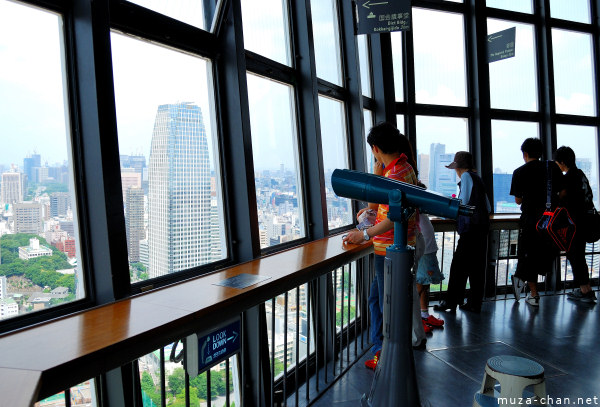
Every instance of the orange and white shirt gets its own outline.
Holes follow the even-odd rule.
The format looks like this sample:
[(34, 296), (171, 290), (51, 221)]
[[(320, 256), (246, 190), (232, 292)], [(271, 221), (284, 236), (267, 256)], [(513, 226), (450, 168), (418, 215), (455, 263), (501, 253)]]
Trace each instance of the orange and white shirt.
[[(413, 168), (407, 161), (407, 155), (403, 154), (384, 168), (383, 176), (389, 178), (415, 185), (417, 184), (417, 178)], [(375, 254), (385, 256), (387, 247), (391, 246), (394, 242), (394, 229), (392, 228), (386, 232), (373, 238), (373, 245)], [(408, 225), (407, 244), (414, 246), (416, 241), (415, 233), (416, 215), (416, 211), (408, 220)], [(376, 219), (376, 225), (386, 219), (389, 211), (389, 205), (379, 204)]]

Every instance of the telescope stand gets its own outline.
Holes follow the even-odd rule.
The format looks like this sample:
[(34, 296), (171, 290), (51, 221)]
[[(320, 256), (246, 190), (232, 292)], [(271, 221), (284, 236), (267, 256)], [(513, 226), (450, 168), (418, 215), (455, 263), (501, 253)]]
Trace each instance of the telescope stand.
[(387, 249), (384, 270), (383, 343), (380, 358), (377, 364), (374, 377), (368, 397), (365, 393), (361, 400), (361, 407), (420, 407), (419, 393), (416, 377), (412, 345), (413, 279), (412, 270), (414, 255), (414, 249), (406, 244), (407, 228), (399, 197), (392, 202), (392, 195), (390, 192), (390, 211), (387, 218), (394, 221), (394, 244)]

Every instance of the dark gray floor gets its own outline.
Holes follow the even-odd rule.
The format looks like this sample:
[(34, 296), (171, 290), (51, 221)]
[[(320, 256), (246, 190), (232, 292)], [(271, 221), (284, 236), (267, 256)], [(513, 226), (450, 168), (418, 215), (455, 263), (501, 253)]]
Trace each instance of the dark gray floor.
[[(599, 306), (572, 302), (563, 295), (541, 297), (539, 310), (531, 307), (522, 300), (518, 303), (513, 300), (485, 302), (480, 315), (457, 310), (456, 314), (439, 313), (446, 322), (445, 328), (428, 335), (427, 350), (414, 352), (415, 362), (420, 395), (424, 405), (438, 407), (472, 407), (474, 393), (479, 390), (487, 358), (497, 355), (505, 354), (525, 357), (536, 361), (544, 367), (548, 397), (555, 400), (551, 405), (600, 405), (600, 325)], [(320, 398), (312, 405), (321, 407), (330, 406), (359, 406), (361, 396), (369, 391), (374, 373), (364, 367), (364, 361), (372, 356), (368, 353), (360, 360)], [(591, 398), (587, 404), (585, 398)]]

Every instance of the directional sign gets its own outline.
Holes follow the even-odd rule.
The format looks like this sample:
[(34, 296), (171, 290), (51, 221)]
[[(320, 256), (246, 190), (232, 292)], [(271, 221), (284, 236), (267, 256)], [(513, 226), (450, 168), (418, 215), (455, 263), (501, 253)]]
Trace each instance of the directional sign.
[(487, 41), (488, 61), (489, 63), (515, 56), (515, 48), (516, 28), (514, 27), (487, 36)]
[(356, 34), (368, 34), (410, 30), (411, 22), (411, 9), (410, 0), (356, 0), (353, 2), (355, 13), (355, 30)]
[(203, 336), (198, 336), (198, 372), (200, 373), (228, 358), (239, 351), (241, 342), (240, 333), (240, 320), (238, 319), (232, 323)]

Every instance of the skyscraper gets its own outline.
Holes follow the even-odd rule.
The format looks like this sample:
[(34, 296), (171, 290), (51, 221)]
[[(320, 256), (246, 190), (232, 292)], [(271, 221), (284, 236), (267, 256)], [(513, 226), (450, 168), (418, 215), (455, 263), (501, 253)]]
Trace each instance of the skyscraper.
[(126, 212), (125, 216), (129, 262), (138, 262), (140, 259), (140, 255), (139, 242), (145, 238), (144, 221), (144, 193), (140, 186), (136, 187), (129, 187), (126, 192), (126, 198), (125, 202), (126, 206)]
[(445, 153), (445, 144), (436, 143), (432, 143), (430, 147), (429, 170), (429, 189), (436, 191), (450, 197), (453, 194), (457, 194), (457, 182), (455, 172), (454, 170), (446, 168), (446, 165), (450, 164), (453, 160), (455, 154)]
[(25, 203), (15, 203), (13, 206), (13, 211), (15, 220), (14, 225), (14, 233), (26, 233), (37, 234), (41, 233), (43, 229), (42, 220), (42, 207), (41, 203), (31, 202)]
[(23, 182), (24, 184), (24, 178), (22, 173), (13, 171), (9, 172), (2, 173), (2, 182), (0, 198), (0, 202), (8, 204), (18, 203), (23, 201), (24, 193)]
[(70, 200), (70, 194), (63, 192), (55, 192), (50, 194), (50, 216), (55, 217), (62, 216), (66, 216), (67, 212), (71, 205)]
[(29, 181), (33, 182), (35, 178), (34, 168), (41, 167), (41, 155), (37, 154), (33, 154), (25, 158), (24, 159), (23, 169), (29, 180)]
[(148, 273), (151, 278), (198, 266), (209, 262), (211, 257), (211, 241), (210, 170), (207, 138), (202, 113), (199, 107), (191, 103), (179, 103), (158, 106), (151, 143), (149, 162), (148, 229), (149, 266)]

